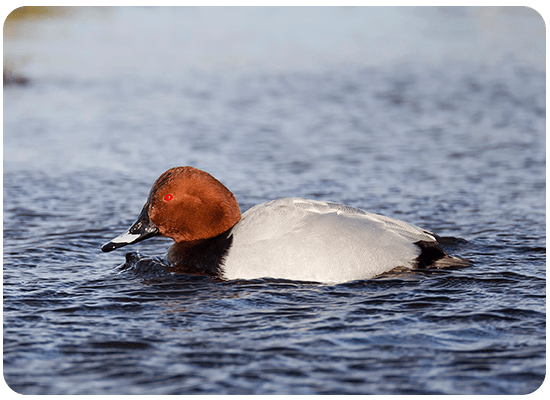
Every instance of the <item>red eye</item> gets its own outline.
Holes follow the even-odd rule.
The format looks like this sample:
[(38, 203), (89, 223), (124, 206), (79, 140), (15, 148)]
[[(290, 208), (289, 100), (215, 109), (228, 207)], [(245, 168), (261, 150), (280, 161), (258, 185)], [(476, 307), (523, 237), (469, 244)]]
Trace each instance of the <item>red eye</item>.
[(165, 201), (169, 201), (173, 199), (173, 195), (172, 194), (168, 194), (164, 197)]

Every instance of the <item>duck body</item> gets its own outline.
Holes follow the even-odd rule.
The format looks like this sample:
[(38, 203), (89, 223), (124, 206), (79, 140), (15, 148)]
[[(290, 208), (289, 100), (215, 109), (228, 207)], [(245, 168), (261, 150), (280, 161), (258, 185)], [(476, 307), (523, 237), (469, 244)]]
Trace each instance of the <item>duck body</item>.
[(372, 278), (396, 268), (438, 267), (464, 263), (463, 259), (447, 255), (438, 245), (436, 236), (416, 226), (391, 218), (371, 213), (341, 204), (298, 198), (283, 198), (254, 206), (242, 215), (231, 192), (207, 173), (190, 167), (175, 167), (163, 174), (155, 183), (139, 218), (127, 231), (102, 247), (104, 252), (157, 235), (172, 237), (176, 242), (168, 251), (166, 259), (178, 272), (205, 274), (225, 279), (244, 279), (271, 278), (336, 283)]
[(267, 276), (288, 279), (327, 282), (340, 282), (371, 278), (400, 266), (414, 267), (414, 261), (421, 253), (421, 248), (413, 243), (420, 241), (435, 241), (434, 237), (418, 228), (400, 221), (370, 213), (344, 205), (298, 198), (284, 198), (255, 206), (243, 214), (243, 218), (231, 231), (233, 242), (224, 261), (224, 276), (229, 279), (241, 278), (252, 279)]

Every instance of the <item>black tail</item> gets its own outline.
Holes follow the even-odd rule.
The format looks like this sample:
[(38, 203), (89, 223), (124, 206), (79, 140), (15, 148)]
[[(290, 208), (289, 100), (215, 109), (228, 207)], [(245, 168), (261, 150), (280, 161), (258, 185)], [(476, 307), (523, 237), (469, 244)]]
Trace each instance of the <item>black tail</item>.
[[(416, 259), (416, 264), (415, 268), (420, 269), (431, 269), (454, 268), (459, 268), (471, 266), (471, 262), (462, 258), (449, 255), (441, 248), (438, 242), (430, 241), (419, 241), (414, 243), (421, 248), (421, 254)], [(448, 242), (450, 238), (444, 238), (436, 237), (443, 242)]]

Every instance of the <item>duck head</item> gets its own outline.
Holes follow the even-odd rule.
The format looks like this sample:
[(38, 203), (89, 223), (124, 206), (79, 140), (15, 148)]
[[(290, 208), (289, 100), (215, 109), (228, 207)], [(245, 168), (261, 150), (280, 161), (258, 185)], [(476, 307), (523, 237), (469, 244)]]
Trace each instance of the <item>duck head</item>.
[(172, 238), (176, 243), (195, 242), (215, 237), (233, 227), (241, 218), (239, 206), (233, 194), (220, 182), (206, 172), (187, 166), (172, 168), (161, 175), (155, 182), (149, 194), (148, 199), (137, 219), (127, 231), (102, 246), (101, 250), (106, 252), (156, 236), (163, 236)]

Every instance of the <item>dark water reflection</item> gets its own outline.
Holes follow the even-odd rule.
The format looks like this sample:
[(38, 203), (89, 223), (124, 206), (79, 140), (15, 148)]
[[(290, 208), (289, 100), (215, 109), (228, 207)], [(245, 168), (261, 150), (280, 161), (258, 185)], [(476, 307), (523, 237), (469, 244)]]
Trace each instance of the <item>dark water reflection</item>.
[[(13, 391), (30, 394), (526, 394), (538, 389), (544, 379), (546, 366), (545, 248), (545, 72), (540, 63), (503, 57), (489, 64), (470, 59), (426, 64), (420, 56), (402, 64), (364, 65), (360, 56), (354, 63), (303, 68), (299, 62), (292, 68), (217, 71), (143, 72), (120, 74), (115, 63), (94, 75), (83, 66), (81, 70), (29, 67), (32, 81), (25, 87), (9, 86), (4, 89), (4, 242), (4, 378)], [(206, 277), (168, 274), (158, 261), (171, 243), (162, 237), (144, 242), (127, 251), (139, 251), (138, 262), (125, 265), (124, 250), (101, 254), (99, 246), (126, 228), (138, 214), (153, 180), (168, 167), (188, 164), (211, 172), (234, 192), (243, 211), (255, 204), (284, 196), (299, 196), (339, 202), (402, 219), (443, 235), (465, 238), (450, 250), (473, 261), (473, 267), (458, 270), (400, 274), (338, 285), (272, 280), (219, 282)], [(143, 10), (116, 11), (110, 21), (77, 25), (88, 35), (141, 21)], [(63, 61), (73, 41), (58, 50)], [(466, 10), (455, 18), (476, 21)], [(346, 27), (346, 17), (338, 16), (335, 23)], [(163, 25), (151, 16), (153, 26)]]

